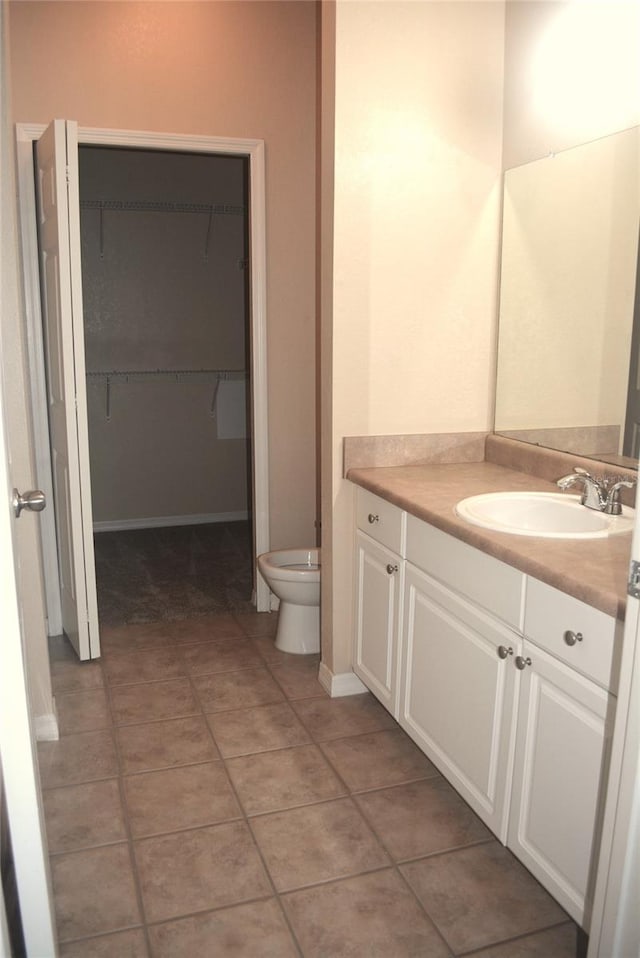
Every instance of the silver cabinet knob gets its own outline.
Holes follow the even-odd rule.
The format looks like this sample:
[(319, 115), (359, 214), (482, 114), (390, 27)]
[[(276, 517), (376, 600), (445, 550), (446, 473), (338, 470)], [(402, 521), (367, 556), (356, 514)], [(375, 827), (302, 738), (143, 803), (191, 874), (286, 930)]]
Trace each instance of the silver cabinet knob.
[(497, 647), (497, 654), (500, 659), (506, 659), (509, 655), (513, 655), (513, 648), (511, 647), (508, 648), (502, 645)]
[(379, 521), (379, 516), (375, 514), (370, 513), (369, 515), (368, 513), (368, 521), (371, 525)]
[(31, 490), (21, 495), (18, 490), (14, 488), (12, 494), (12, 504), (15, 516), (19, 517), (23, 509), (27, 509), (31, 511), (38, 512), (42, 511), (46, 505), (46, 501), (45, 494), (39, 490)]
[(567, 646), (574, 646), (578, 642), (583, 642), (583, 636), (581, 632), (574, 632), (570, 630), (564, 631), (563, 637), (564, 641)]
[(524, 670), (526, 666), (532, 666), (532, 661), (530, 657), (525, 658), (521, 656), (516, 656), (514, 661), (515, 667), (519, 670)]
[(386, 566), (386, 570), (389, 575), (391, 575), (398, 571), (398, 566), (396, 565), (389, 564)]

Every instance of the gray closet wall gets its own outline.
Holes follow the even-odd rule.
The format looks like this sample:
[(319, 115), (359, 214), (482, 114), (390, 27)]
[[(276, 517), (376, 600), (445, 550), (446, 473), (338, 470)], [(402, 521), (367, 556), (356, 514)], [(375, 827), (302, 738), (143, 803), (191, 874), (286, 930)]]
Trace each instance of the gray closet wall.
[(243, 517), (248, 509), (248, 444), (244, 413), (247, 379), (246, 162), (243, 158), (86, 147), (79, 149), (83, 288), (93, 510), (97, 529)]

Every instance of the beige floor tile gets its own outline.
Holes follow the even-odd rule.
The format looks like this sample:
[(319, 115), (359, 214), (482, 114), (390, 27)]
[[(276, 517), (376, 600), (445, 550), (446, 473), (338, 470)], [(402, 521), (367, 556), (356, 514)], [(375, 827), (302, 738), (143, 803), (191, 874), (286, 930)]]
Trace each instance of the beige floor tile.
[(56, 695), (56, 706), (59, 730), (61, 735), (104, 729), (110, 727), (112, 723), (111, 715), (105, 690), (101, 687), (82, 691), (60, 693)]
[(241, 811), (235, 798), (222, 762), (216, 762), (143, 773), (124, 778), (124, 787), (131, 831), (134, 838), (159, 834), (236, 819), (241, 816)]
[(171, 644), (172, 640), (168, 622), (164, 621), (114, 626), (101, 626), (100, 633), (101, 650), (104, 657), (117, 652), (134, 652), (146, 649), (166, 647)]
[(208, 615), (180, 620), (173, 620), (167, 625), (173, 642), (178, 644), (187, 643), (197, 643), (229, 637), (238, 636), (243, 636), (243, 631), (233, 615), (229, 614)]
[(140, 840), (134, 843), (134, 847), (146, 915), (149, 922), (161, 921), (271, 895), (271, 886), (248, 828), (243, 822), (233, 822), (165, 836)]
[(131, 773), (211, 761), (220, 758), (205, 719), (202, 715), (137, 725), (119, 727), (116, 731), (121, 764), (124, 773)]
[(291, 935), (277, 903), (272, 899), (233, 907), (151, 926), (149, 932), (154, 958), (201, 958), (217, 956), (228, 958), (298, 958), (298, 951), (293, 943)]
[(68, 638), (63, 634), (48, 637), (48, 650), (51, 663), (66, 662), (79, 662), (77, 655)]
[(60, 958), (149, 958), (145, 935), (142, 929), (134, 929), (130, 930), (65, 944), (61, 946), (59, 954)]
[(494, 841), (401, 866), (401, 870), (414, 889), (424, 908), (455, 953), (478, 948), (537, 931), (562, 921), (567, 915), (507, 849)]
[(95, 661), (80, 662), (73, 652), (73, 659), (61, 659), (56, 661), (52, 660), (51, 665), (52, 691), (57, 695), (62, 692), (79, 691), (103, 687), (104, 682), (101, 662)]
[(357, 874), (388, 865), (389, 859), (360, 813), (350, 799), (340, 799), (335, 801), (280, 812), (252, 819), (252, 828), (270, 874), (279, 892)]
[(98, 780), (116, 776), (118, 772), (118, 765), (112, 730), (104, 730), (65, 736), (55, 742), (42, 742), (38, 744), (38, 761), (42, 786), (46, 788)]
[(55, 856), (50, 860), (59, 939), (63, 941), (127, 928), (141, 923), (128, 845), (121, 844)]
[(242, 709), (211, 714), (208, 718), (216, 743), (224, 758), (283, 748), (309, 743), (311, 739), (288, 704), (284, 703), (257, 707), (252, 709)]
[(402, 730), (396, 728), (325, 742), (321, 746), (324, 753), (351, 790), (362, 790), (389, 786), (439, 776), (439, 772)]
[(149, 683), (136, 686), (121, 686), (111, 689), (111, 700), (114, 722), (118, 725), (133, 724), (164, 719), (186, 717), (200, 712), (199, 706), (188, 679), (184, 678)]
[(230, 709), (245, 708), (284, 701), (284, 694), (265, 668), (247, 669), (231, 672), (194, 676), (192, 680), (203, 709), (208, 712), (213, 712)]
[(257, 613), (236, 613), (235, 618), (245, 634), (249, 636), (274, 636), (277, 628), (278, 616), (276, 613)]
[(468, 805), (442, 777), (370, 792), (355, 795), (356, 802), (391, 856), (397, 861), (412, 859), (492, 839), (492, 835)]
[(104, 670), (106, 681), (111, 686), (144, 683), (150, 681), (175, 678), (186, 675), (186, 669), (178, 652), (169, 648), (159, 648), (140, 652), (124, 653), (113, 653), (105, 659)]
[(396, 724), (390, 715), (370, 693), (340, 698), (320, 698), (296, 701), (292, 703), (294, 709), (315, 740), (321, 741), (390, 728), (396, 728)]
[(263, 659), (271, 666), (285, 666), (293, 663), (297, 661), (301, 658), (312, 658), (319, 661), (319, 655), (315, 654), (309, 656), (305, 655), (301, 656), (297, 654), (284, 652), (276, 648), (275, 643), (275, 628), (273, 634), (269, 635), (261, 635), (252, 636), (252, 643)]
[(44, 790), (43, 796), (48, 847), (50, 853), (63, 852), (123, 841), (127, 838), (119, 787), (117, 779)]
[(515, 940), (474, 953), (474, 958), (574, 958), (580, 953), (577, 949), (577, 927), (572, 923), (567, 923), (539, 933)]
[(239, 798), (248, 815), (254, 815), (336, 798), (346, 794), (346, 790), (328, 764), (317, 746), (309, 745), (229, 759), (226, 764)]
[(196, 645), (182, 645), (182, 654), (186, 669), (191, 675), (224, 672), (240, 669), (254, 668), (262, 666), (262, 659), (253, 647), (249, 640), (241, 637), (233, 637)]
[(288, 699), (297, 699), (317, 697), (327, 698), (328, 694), (318, 680), (318, 668), (319, 664), (316, 656), (301, 656), (300, 658), (312, 660), (299, 663), (289, 663), (282, 665), (273, 664), (270, 666), (272, 674), (284, 692)]
[(448, 958), (449, 951), (435, 929), (395, 871), (386, 869), (380, 871), (287, 894), (282, 899), (305, 958), (408, 958)]

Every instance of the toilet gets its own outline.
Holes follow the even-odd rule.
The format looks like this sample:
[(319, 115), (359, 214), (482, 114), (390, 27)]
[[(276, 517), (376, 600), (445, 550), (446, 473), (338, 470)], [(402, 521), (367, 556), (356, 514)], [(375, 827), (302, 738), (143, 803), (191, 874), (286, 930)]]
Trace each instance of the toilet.
[(297, 654), (319, 653), (320, 645), (319, 618), (320, 590), (320, 549), (313, 548), (272, 551), (258, 556), (258, 568), (271, 590), (280, 599), (279, 614), (275, 645), (281, 651)]

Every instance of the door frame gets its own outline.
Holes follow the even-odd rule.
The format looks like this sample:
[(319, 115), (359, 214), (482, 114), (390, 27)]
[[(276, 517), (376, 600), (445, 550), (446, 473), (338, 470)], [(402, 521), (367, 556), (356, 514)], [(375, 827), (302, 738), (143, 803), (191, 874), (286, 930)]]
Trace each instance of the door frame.
[[(255, 599), (257, 612), (270, 610), (269, 589), (255, 570), (255, 558), (270, 548), (269, 492), (266, 267), (266, 198), (264, 141), (259, 139), (243, 139), (84, 127), (78, 126), (78, 144), (193, 153), (214, 153), (241, 156), (249, 159), (250, 314), (251, 456)], [(38, 481), (49, 501), (53, 501), (53, 487), (49, 443), (39, 270), (33, 150), (33, 144), (47, 128), (44, 124), (18, 123), (16, 128), (19, 208), (25, 287), (25, 306)], [(54, 510), (46, 510), (42, 517), (43, 564), (49, 635), (59, 634), (62, 629)]]

